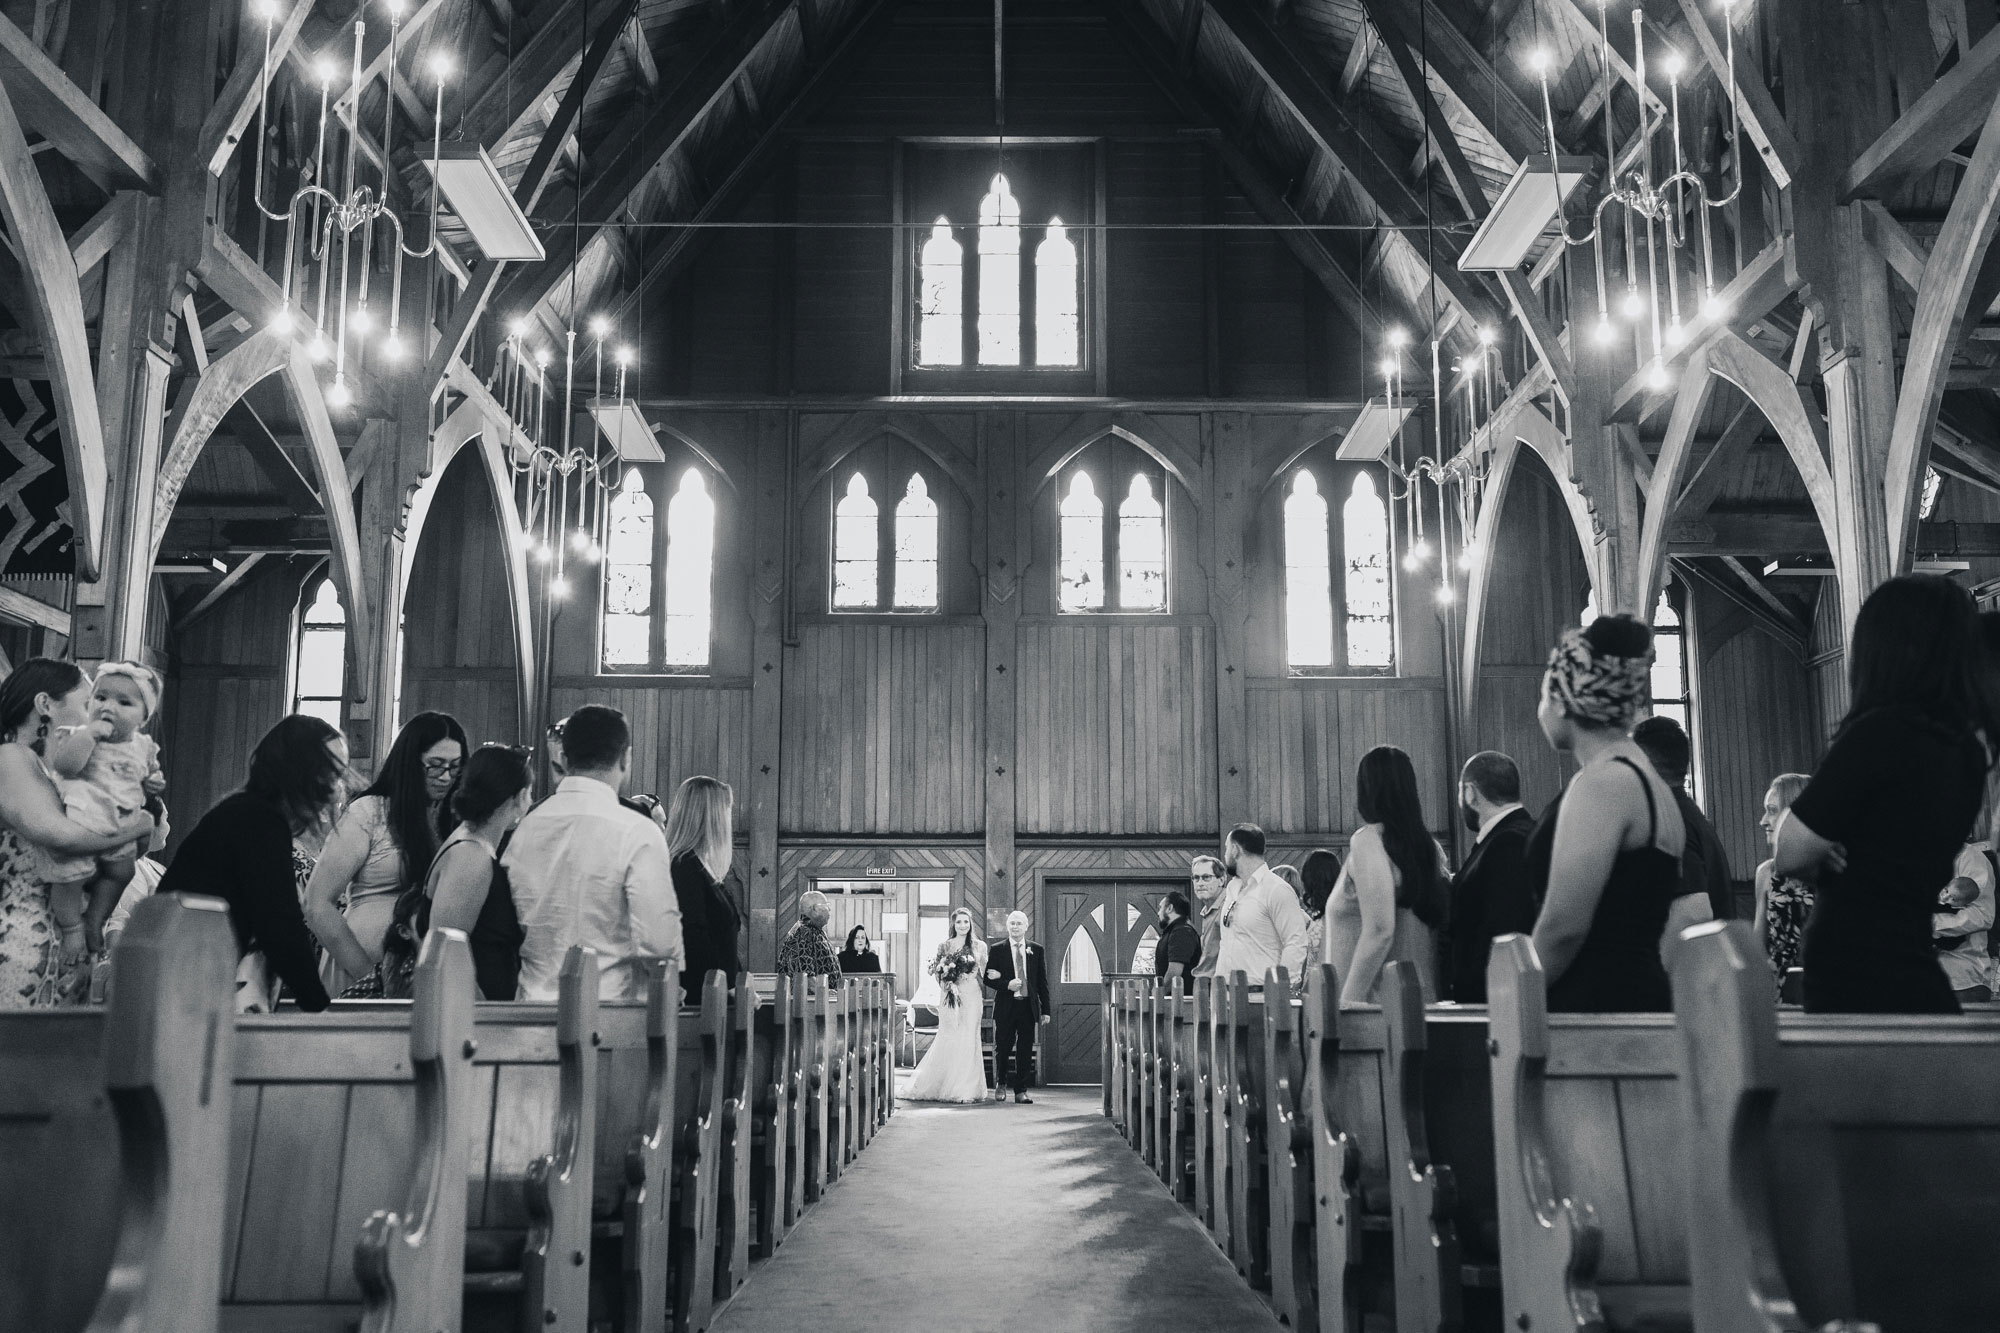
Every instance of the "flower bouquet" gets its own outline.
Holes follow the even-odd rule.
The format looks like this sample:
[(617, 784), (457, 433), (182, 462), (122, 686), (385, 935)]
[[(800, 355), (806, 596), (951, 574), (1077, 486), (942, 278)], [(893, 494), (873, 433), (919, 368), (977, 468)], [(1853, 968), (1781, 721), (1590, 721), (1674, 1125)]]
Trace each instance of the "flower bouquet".
[(978, 961), (970, 948), (955, 952), (948, 941), (942, 945), (929, 966), (929, 973), (939, 982), (944, 1005), (956, 1008), (961, 1002), (955, 987), (957, 980), (976, 971)]

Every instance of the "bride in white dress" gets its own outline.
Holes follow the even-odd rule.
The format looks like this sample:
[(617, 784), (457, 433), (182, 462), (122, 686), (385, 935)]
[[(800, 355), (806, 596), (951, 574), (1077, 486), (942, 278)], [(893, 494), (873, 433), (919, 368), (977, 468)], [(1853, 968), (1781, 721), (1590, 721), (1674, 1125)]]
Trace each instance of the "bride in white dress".
[[(929, 963), (934, 978), (941, 961), (954, 958), (963, 973), (947, 986), (941, 986), (938, 1033), (903, 1091), (904, 1100), (964, 1103), (980, 1102), (987, 1098), (980, 1034), (984, 1000), (983, 977), (988, 953), (986, 944), (973, 933), (973, 916), (963, 907), (952, 915), (952, 934)], [(964, 970), (964, 960), (970, 957), (970, 970)]]

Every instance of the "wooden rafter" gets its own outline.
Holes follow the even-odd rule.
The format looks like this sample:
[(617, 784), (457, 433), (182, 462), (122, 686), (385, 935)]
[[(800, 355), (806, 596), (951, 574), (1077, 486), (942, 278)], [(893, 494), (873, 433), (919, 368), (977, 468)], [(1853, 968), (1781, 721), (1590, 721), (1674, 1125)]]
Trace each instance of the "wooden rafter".
[(2000, 28), (1989, 32), (1957, 65), (1920, 97), (1856, 159), (1843, 178), (1840, 196), (1843, 202), (1878, 192), (1884, 185), (1936, 164), (1980, 129), (2000, 92)]
[[(1770, 93), (1754, 69), (1746, 71), (1739, 65), (1739, 78), (1730, 90), (1742, 125), (1758, 149), (1774, 181), (1782, 189), (1788, 187), (1800, 169), (1801, 153), (1797, 142)], [(1729, 86), (1727, 54), (1699, 0), (1679, 0), (1680, 8), (1714, 77), (1725, 86)]]
[[(199, 141), (199, 153), (210, 175), (221, 175), (257, 110), (259, 93), (264, 85), (264, 48), (260, 41), (250, 48), (253, 30), (246, 25), (243, 35), (247, 46), (204, 120)], [(270, 61), (273, 73), (281, 66), (312, 11), (315, 0), (293, 0), (282, 21), (273, 27)]]
[(162, 181), (159, 168), (128, 134), (88, 96), (13, 22), (0, 14), (0, 81), (13, 105), (13, 114), (25, 129), (39, 133), (106, 193), (125, 188), (156, 190)]

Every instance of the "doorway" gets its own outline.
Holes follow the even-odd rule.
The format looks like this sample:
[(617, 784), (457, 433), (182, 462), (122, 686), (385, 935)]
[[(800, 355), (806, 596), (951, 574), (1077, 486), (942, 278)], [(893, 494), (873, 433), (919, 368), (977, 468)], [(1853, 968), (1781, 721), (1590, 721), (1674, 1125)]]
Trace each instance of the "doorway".
[(1156, 942), (1158, 902), (1183, 885), (1178, 881), (1111, 879), (1049, 879), (1044, 882), (1045, 919), (1057, 924), (1047, 937), (1054, 1014), (1043, 1057), (1045, 1081), (1056, 1083), (1096, 1083), (1101, 1077), (1101, 983), (1106, 973), (1139, 972), (1150, 974)]
[(825, 933), (838, 951), (855, 925), (865, 928), (881, 961), (882, 971), (896, 976), (898, 1000), (924, 1003), (922, 992), (926, 984), (932, 993), (929, 1002), (935, 1005), (937, 984), (924, 969), (930, 958), (947, 937), (954, 885), (952, 880), (814, 879), (812, 886), (827, 895), (831, 916)]

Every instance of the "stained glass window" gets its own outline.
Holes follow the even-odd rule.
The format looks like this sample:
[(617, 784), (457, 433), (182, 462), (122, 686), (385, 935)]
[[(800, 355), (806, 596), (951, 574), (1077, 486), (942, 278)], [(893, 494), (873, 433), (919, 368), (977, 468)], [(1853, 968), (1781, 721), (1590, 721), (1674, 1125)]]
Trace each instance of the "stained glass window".
[(297, 643), (292, 711), (323, 719), (337, 729), (341, 728), (345, 665), (345, 616), (331, 577), (322, 577), (302, 609)]
[(1087, 472), (1078, 469), (1060, 506), (1060, 610), (1067, 612), (1101, 609), (1104, 605), (1104, 523), (1102, 503)]
[(709, 664), (715, 508), (700, 471), (689, 467), (668, 507), (667, 528), (668, 542), (664, 591), (664, 664), (670, 667), (695, 667)]
[(1348, 665), (1356, 667), (1387, 667), (1393, 665), (1393, 640), (1387, 511), (1370, 472), (1358, 472), (1342, 511), (1344, 548)]
[(1334, 664), (1333, 614), (1328, 504), (1320, 492), (1317, 479), (1310, 470), (1300, 469), (1283, 507), (1287, 649), (1287, 664), (1297, 667), (1325, 667)]
[(920, 254), (919, 364), (929, 366), (961, 366), (963, 359), (963, 261), (961, 245), (954, 239), (948, 219), (939, 216)]
[(1650, 678), (1653, 715), (1674, 718), (1685, 730), (1689, 728), (1689, 692), (1681, 620), (1663, 587), (1653, 614), (1654, 644), (1655, 659)]
[(878, 507), (869, 492), (866, 480), (858, 470), (851, 478), (835, 510), (833, 606), (838, 609), (867, 609), (879, 606), (880, 598), (878, 579)]
[(980, 206), (978, 306), (978, 362), (984, 366), (1018, 366), (1021, 362), (1022, 321), (1020, 263), (1021, 242), (1020, 209), (1004, 174), (996, 174)]
[(929, 495), (922, 475), (913, 473), (908, 481), (904, 497), (897, 506), (895, 519), (894, 606), (899, 609), (934, 609), (938, 604), (938, 506)]
[(654, 508), (638, 468), (629, 468), (609, 509), (610, 533), (605, 555), (605, 597), (603, 617), (603, 655), (606, 666), (646, 666), (651, 658), (652, 577), (654, 562)]
[(1080, 365), (1079, 268), (1077, 252), (1060, 217), (1053, 217), (1035, 255), (1036, 301), (1036, 363), (1041, 366), (1070, 367)]
[(1154, 496), (1150, 478), (1142, 473), (1134, 476), (1127, 494), (1119, 509), (1120, 608), (1128, 611), (1157, 610), (1165, 608), (1165, 575), (1166, 561), (1163, 507)]

